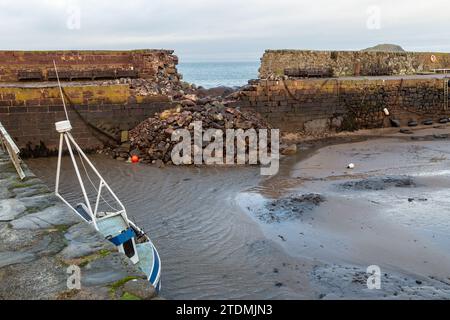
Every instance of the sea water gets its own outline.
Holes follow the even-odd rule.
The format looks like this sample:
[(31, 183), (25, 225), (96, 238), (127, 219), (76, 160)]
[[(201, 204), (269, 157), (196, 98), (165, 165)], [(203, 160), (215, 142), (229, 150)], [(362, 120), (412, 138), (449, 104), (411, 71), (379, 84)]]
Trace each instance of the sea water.
[(183, 80), (206, 88), (222, 86), (232, 87), (246, 85), (250, 79), (256, 79), (258, 76), (259, 61), (253, 62), (202, 62), (180, 63), (178, 66), (178, 70), (183, 76)]

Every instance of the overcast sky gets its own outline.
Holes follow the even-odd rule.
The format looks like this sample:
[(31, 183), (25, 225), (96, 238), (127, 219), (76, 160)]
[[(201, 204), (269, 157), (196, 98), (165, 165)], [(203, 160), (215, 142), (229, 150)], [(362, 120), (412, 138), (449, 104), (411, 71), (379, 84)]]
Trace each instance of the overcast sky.
[(299, 48), (304, 49), (360, 49), (380, 43), (393, 43), (402, 45), (406, 50), (431, 51), (450, 51), (450, 0), (444, 0), (290, 0), (97, 0), (0, 0), (0, 49), (44, 50), (49, 49), (114, 49), (159, 48), (174, 49), (182, 62), (197, 61), (258, 61), (265, 49)]

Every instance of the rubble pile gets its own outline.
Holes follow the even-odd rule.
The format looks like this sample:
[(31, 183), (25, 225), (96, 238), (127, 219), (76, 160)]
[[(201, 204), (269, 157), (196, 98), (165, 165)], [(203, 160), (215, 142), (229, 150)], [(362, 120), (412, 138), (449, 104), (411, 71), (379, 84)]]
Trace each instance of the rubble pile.
[(120, 79), (104, 81), (103, 83), (104, 85), (115, 84), (128, 84), (135, 94), (141, 96), (149, 96), (164, 95), (169, 96), (175, 99), (181, 97), (183, 94), (192, 92), (197, 89), (195, 86), (185, 82), (171, 80), (164, 77), (159, 77), (156, 81), (142, 78), (130, 79), (132, 78), (120, 78)]
[[(171, 151), (178, 141), (171, 141), (172, 133), (177, 129), (188, 129), (191, 133), (191, 137), (194, 137), (194, 121), (201, 121), (203, 134), (208, 129), (218, 129), (223, 130), (224, 134), (226, 129), (271, 129), (270, 125), (253, 112), (241, 111), (237, 108), (227, 107), (226, 102), (222, 102), (209, 98), (205, 98), (197, 99), (197, 95), (185, 95), (183, 100), (174, 108), (166, 110), (160, 113), (156, 113), (154, 117), (149, 118), (141, 123), (129, 132), (129, 142), (122, 144), (120, 147), (113, 150), (115, 158), (121, 160), (127, 160), (130, 156), (137, 155), (142, 163), (171, 164)], [(205, 142), (202, 148), (205, 148), (209, 143)]]
[(194, 95), (199, 99), (204, 99), (211, 98), (220, 99), (225, 98), (237, 92), (240, 88), (236, 87), (226, 87), (224, 86), (207, 89), (200, 86), (198, 87), (194, 84), (177, 80), (177, 81), (160, 75), (156, 80), (152, 80), (141, 78), (131, 79), (133, 78), (119, 78), (121, 79), (103, 81), (102, 85), (121, 84), (128, 84), (135, 94), (141, 96), (148, 96), (165, 95), (170, 97), (174, 100), (181, 100), (185, 98), (185, 95)]

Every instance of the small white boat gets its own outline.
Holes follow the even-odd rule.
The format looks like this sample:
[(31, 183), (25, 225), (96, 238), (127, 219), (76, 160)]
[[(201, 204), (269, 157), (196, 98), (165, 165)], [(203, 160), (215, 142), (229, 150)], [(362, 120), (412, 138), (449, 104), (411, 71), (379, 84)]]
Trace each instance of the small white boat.
[[(74, 139), (71, 133), (72, 127), (68, 117), (64, 98), (58, 76), (57, 69), (55, 63), (55, 70), (58, 80), (61, 96), (66, 114), (66, 120), (55, 123), (56, 130), (60, 133), (60, 137), (57, 170), (55, 189), (55, 194), (70, 208), (85, 221), (91, 225), (118, 248), (119, 252), (123, 253), (147, 275), (149, 281), (155, 288), (158, 293), (161, 288), (161, 262), (158, 252), (148, 236), (144, 231), (133, 223), (127, 216), (126, 210), (124, 206), (79, 146)], [(81, 189), (82, 196), (84, 201), (75, 205), (70, 204), (59, 192), (61, 171), (61, 163), (64, 144), (69, 152)], [(88, 179), (96, 193), (95, 200), (90, 200), (85, 187), (83, 179), (81, 175), (75, 153), (76, 153)], [(94, 185), (88, 173), (88, 168), (93, 172), (99, 181), (98, 186)], [(100, 210), (100, 203), (104, 203), (113, 210)], [(105, 197), (107, 193), (114, 203), (108, 202)]]

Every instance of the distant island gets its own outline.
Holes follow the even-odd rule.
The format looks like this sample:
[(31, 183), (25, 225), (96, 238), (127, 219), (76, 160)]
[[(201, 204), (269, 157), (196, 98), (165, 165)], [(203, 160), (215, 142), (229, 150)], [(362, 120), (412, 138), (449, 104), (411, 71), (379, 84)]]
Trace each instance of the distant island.
[(361, 51), (380, 52), (405, 52), (405, 51), (401, 46), (393, 44), (378, 44), (378, 45), (361, 50)]

